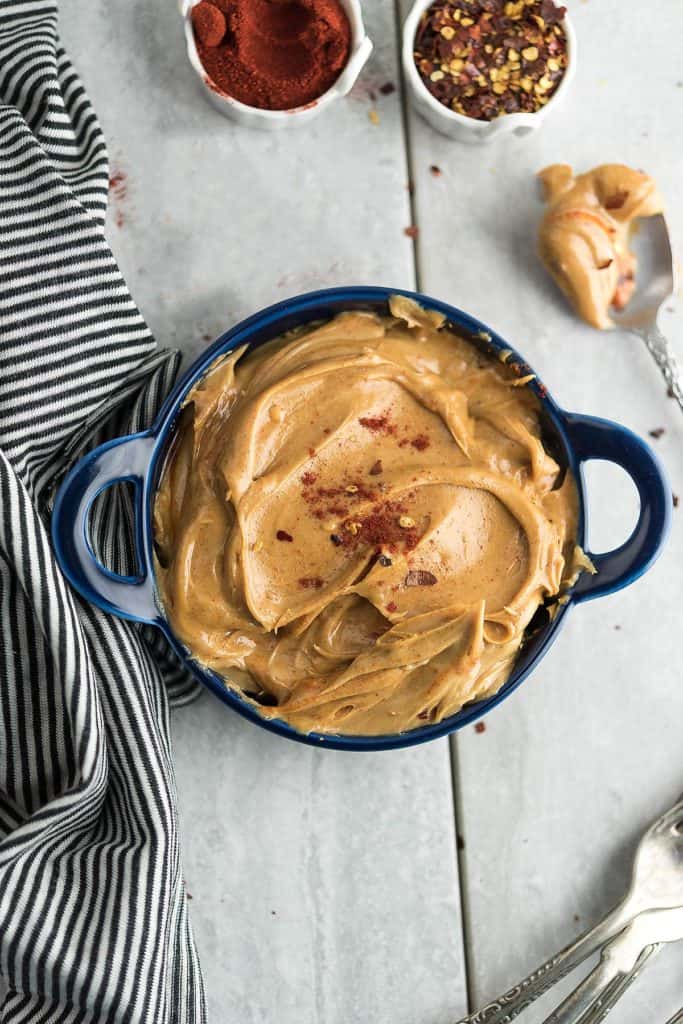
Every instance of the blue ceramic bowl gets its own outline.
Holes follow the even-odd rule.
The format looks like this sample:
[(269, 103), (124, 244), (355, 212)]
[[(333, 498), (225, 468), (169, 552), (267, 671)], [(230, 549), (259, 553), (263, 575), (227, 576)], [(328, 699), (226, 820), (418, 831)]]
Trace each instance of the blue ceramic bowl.
[[(583, 575), (571, 592), (567, 604), (532, 633), (520, 653), (511, 677), (496, 695), (466, 707), (446, 720), (401, 734), (372, 737), (300, 733), (284, 721), (262, 718), (253, 705), (225, 685), (220, 677), (197, 663), (171, 630), (158, 599), (153, 572), (153, 509), (155, 496), (183, 400), (217, 357), (241, 345), (257, 346), (301, 324), (331, 317), (344, 310), (362, 308), (386, 314), (388, 297), (399, 292), (445, 315), (449, 324), (481, 348), (494, 354), (505, 348), (513, 351), (510, 361), (519, 363), (524, 373), (533, 372), (509, 344), (476, 319), (451, 306), (419, 294), (377, 287), (348, 287), (310, 293), (269, 307), (226, 332), (195, 362), (169, 396), (153, 426), (145, 432), (111, 441), (90, 452), (74, 466), (59, 489), (52, 519), (52, 535), (57, 558), (65, 575), (83, 598), (120, 617), (157, 626), (192, 673), (218, 697), (254, 723), (286, 737), (314, 745), (350, 750), (373, 750), (405, 747), (448, 734), (479, 718), (511, 694), (534, 669), (556, 637), (572, 605), (613, 592), (633, 582), (646, 571), (660, 553), (671, 523), (672, 493), (661, 464), (650, 448), (627, 428), (606, 420), (562, 411), (537, 378), (531, 385), (543, 405), (545, 438), (554, 456), (574, 474), (578, 485), (580, 508), (577, 542), (585, 548), (586, 504), (583, 464), (591, 459), (608, 460), (624, 468), (634, 481), (641, 501), (638, 522), (627, 542), (605, 554), (589, 554), (598, 571), (595, 576)], [(124, 480), (135, 484), (138, 575), (124, 578), (106, 569), (95, 557), (89, 536), (88, 515), (93, 501), (104, 489)]]

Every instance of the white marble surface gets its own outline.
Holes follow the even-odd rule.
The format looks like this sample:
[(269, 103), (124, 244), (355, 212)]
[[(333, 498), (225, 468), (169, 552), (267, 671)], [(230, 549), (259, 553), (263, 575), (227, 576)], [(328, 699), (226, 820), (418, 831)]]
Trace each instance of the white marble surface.
[[(652, 573), (627, 591), (577, 609), (539, 672), (489, 718), (485, 734), (466, 733), (416, 750), (364, 755), (315, 751), (271, 736), (245, 723), (208, 696), (174, 716), (174, 736), (188, 884), (212, 1020), (264, 1024), (448, 1024), (467, 1009), (511, 984), (605, 910), (626, 881), (629, 846), (648, 820), (682, 789), (683, 668), (679, 639), (683, 529), (681, 506), (667, 551)], [(194, 355), (221, 330), (269, 302), (316, 287), (345, 283), (414, 284), (483, 318), (518, 345), (565, 406), (618, 419), (642, 433), (662, 425), (668, 431), (657, 443), (677, 490), (683, 495), (683, 423), (640, 343), (621, 334), (599, 335), (575, 322), (535, 264), (531, 227), (539, 213), (532, 174), (549, 161), (570, 161), (580, 167), (618, 158), (655, 173), (668, 200), (671, 224), (683, 238), (683, 208), (680, 203), (683, 131), (682, 5), (679, 0), (659, 0), (656, 18), (634, 0), (591, 0), (570, 4), (580, 42), (580, 64), (572, 97), (536, 138), (508, 139), (483, 150), (448, 142), (409, 114), (404, 124), (400, 94), (370, 96), (384, 81), (398, 82), (395, 9), (391, 0), (365, 2), (365, 17), (377, 48), (354, 95), (307, 128), (273, 137), (235, 128), (207, 106), (186, 63), (174, 0), (113, 4), (106, 0), (62, 0), (63, 38), (91, 93), (108, 139), (113, 170), (127, 175), (127, 196), (112, 205), (109, 235), (133, 292), (160, 340)], [(658, 1024), (683, 1002), (683, 955), (680, 946), (667, 950), (628, 995), (615, 1018), (624, 1024)], [(591, 466), (592, 538), (596, 547), (612, 547), (624, 537), (636, 510), (631, 487), (616, 470)], [(683, 358), (681, 301), (662, 320)], [(415, 247), (402, 231), (414, 219), (421, 231)], [(457, 874), (456, 827), (466, 842)], [(406, 186), (410, 172), (415, 184), (413, 207)]]

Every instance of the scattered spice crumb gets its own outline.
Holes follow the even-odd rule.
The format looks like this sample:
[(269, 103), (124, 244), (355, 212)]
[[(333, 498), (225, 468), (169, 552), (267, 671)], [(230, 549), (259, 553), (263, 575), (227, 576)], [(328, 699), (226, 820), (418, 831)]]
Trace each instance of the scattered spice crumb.
[(109, 190), (116, 204), (116, 209), (114, 217), (114, 222), (118, 228), (122, 228), (125, 224), (125, 216), (122, 205), (127, 196), (128, 181), (127, 176), (124, 171), (115, 171), (111, 176), (109, 180)]
[(480, 721), (475, 724), (474, 728), (476, 733), (481, 734), (485, 732), (487, 727), (485, 722)]
[(188, 891), (186, 889), (186, 896), (187, 900), (192, 900), (193, 898), (192, 894)]
[(429, 586), (437, 584), (437, 576), (426, 570), (412, 570), (407, 573), (404, 582), (406, 587), (423, 586)]
[(673, 389), (671, 385), (669, 385), (667, 389), (667, 396), (672, 399), (675, 398), (675, 394)]
[(343, 543), (343, 539), (340, 535), (336, 534), (331, 534), (330, 539), (335, 546), (341, 546)]
[(665, 433), (665, 428), (661, 427), (657, 427), (648, 431), (650, 437), (654, 439), (658, 439), (662, 437)]
[(459, 851), (463, 851), (465, 848), (465, 842), (462, 836), (458, 834), (456, 838), (457, 848)]
[(277, 916), (275, 910), (271, 910), (271, 915), (273, 916)]
[(279, 529), (276, 534), (276, 539), (280, 541), (287, 542), (292, 542), (294, 537), (287, 532), (281, 529)]
[(379, 564), (383, 567), (388, 567), (393, 564), (391, 558), (384, 554), (380, 554), (378, 558)]
[(379, 90), (382, 95), (390, 95), (396, 91), (396, 87), (394, 83), (390, 81), (388, 81), (381, 86)]
[(378, 112), (374, 108), (369, 111), (368, 116), (371, 123), (376, 126), (380, 124), (380, 118)]
[(374, 433), (390, 434), (393, 435), (396, 433), (396, 425), (391, 423), (387, 413), (378, 416), (360, 417), (358, 421), (361, 426)]
[(675, 493), (672, 494), (672, 499), (674, 508), (677, 508), (679, 505), (679, 496)]
[(372, 466), (369, 471), (369, 475), (376, 476), (382, 474), (383, 471), (382, 460), (378, 458)]
[(578, 914), (574, 914), (573, 916), (573, 920), (576, 924), (577, 923), (580, 921), (580, 917)]
[(420, 451), (424, 451), (429, 447), (430, 443), (429, 438), (424, 434), (420, 434), (413, 438), (410, 443), (416, 450)]
[(408, 237), (412, 239), (416, 239), (419, 234), (419, 227), (416, 225), (411, 225), (404, 229), (404, 234)]
[(127, 175), (121, 171), (115, 171), (109, 179), (109, 189), (115, 198), (121, 200), (125, 198), (127, 193)]
[(439, 177), (442, 175), (442, 171), (438, 165), (432, 164), (429, 169), (433, 177)]
[(622, 627), (618, 624), (615, 624), (614, 627), (615, 631), (620, 631)]
[(324, 580), (319, 577), (303, 577), (298, 579), (299, 586), (305, 589), (321, 589), (324, 585)]

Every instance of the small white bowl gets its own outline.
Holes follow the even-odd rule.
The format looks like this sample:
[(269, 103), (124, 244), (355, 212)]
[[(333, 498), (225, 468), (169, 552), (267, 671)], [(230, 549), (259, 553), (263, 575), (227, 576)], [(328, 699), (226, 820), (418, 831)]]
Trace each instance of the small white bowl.
[(351, 29), (351, 44), (349, 57), (346, 65), (333, 85), (317, 99), (306, 105), (288, 110), (270, 110), (249, 106), (221, 92), (218, 87), (211, 84), (208, 74), (201, 62), (196, 47), (190, 9), (200, 0), (181, 0), (180, 7), (183, 18), (188, 58), (200, 81), (204, 92), (209, 101), (221, 114), (245, 126), (268, 130), (277, 130), (301, 124), (317, 116), (334, 101), (346, 95), (353, 86), (362, 68), (370, 56), (373, 46), (364, 29), (360, 0), (339, 0), (349, 19)]
[(421, 14), (432, 4), (433, 0), (416, 0), (404, 23), (402, 60), (405, 79), (409, 84), (413, 104), (416, 109), (430, 125), (443, 134), (459, 141), (470, 144), (488, 143), (499, 136), (511, 133), (518, 136), (529, 134), (537, 129), (549, 113), (557, 108), (566, 96), (575, 72), (577, 56), (576, 37), (568, 15), (561, 22), (566, 37), (568, 62), (563, 76), (556, 90), (545, 106), (536, 112), (520, 112), (502, 115), (489, 122), (468, 117), (450, 109), (433, 97), (422, 80), (414, 61), (414, 42)]

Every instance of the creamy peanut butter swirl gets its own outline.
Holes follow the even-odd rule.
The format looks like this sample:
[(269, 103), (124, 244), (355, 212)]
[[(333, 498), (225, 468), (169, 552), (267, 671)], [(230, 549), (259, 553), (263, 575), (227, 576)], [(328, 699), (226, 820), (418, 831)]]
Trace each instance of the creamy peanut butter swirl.
[(581, 317), (592, 326), (602, 329), (611, 327), (610, 308), (622, 310), (628, 302), (635, 288), (636, 258), (627, 245), (634, 220), (662, 212), (662, 201), (652, 178), (641, 172), (617, 164), (602, 165), (583, 175), (574, 176), (571, 166), (559, 164), (547, 167), (539, 174), (548, 204), (540, 229), (539, 246), (542, 261)]
[(356, 734), (396, 733), (445, 718), (470, 701), (495, 692), (507, 679), (530, 620), (543, 600), (559, 594), (575, 572), (576, 490), (542, 445), (537, 398), (514, 371), (442, 326), (442, 318), (396, 296), (386, 317), (350, 311), (246, 353), (241, 349), (220, 360), (188, 396), (176, 442), (156, 500), (155, 527), (160, 592), (173, 630), (199, 662), (210, 667), (259, 705), (263, 715), (285, 719), (300, 730)]

